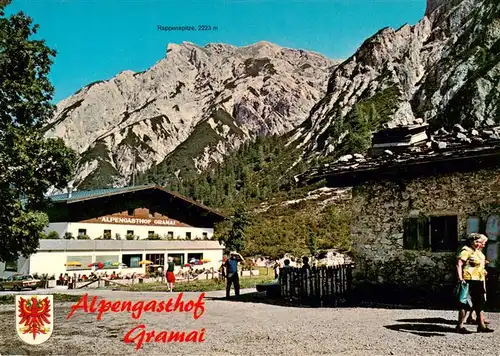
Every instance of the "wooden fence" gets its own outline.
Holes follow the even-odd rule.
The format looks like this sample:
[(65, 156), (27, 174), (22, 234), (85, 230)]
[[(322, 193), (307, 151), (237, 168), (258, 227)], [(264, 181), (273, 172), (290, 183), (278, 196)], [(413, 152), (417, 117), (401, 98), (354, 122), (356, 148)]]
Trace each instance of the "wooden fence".
[(313, 268), (307, 270), (300, 268), (280, 268), (279, 277), (279, 282), (281, 289), (281, 296), (292, 301), (298, 301), (302, 304), (324, 305), (329, 304), (337, 305), (346, 298), (352, 287), (352, 271), (354, 266), (351, 264)]

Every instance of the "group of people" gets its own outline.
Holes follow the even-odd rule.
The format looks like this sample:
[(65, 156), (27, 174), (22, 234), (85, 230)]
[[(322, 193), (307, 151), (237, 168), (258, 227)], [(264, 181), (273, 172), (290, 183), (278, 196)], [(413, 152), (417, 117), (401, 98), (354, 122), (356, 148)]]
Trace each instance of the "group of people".
[[(305, 272), (309, 271), (311, 270), (311, 266), (309, 262), (309, 257), (305, 256), (303, 257), (302, 258), (302, 263), (301, 270)], [(275, 279), (279, 279), (279, 273), (280, 265), (278, 261), (277, 260), (273, 267), (274, 275)], [(288, 258), (283, 261), (283, 265), (282, 268), (290, 268), (291, 266), (291, 262)]]
[[(88, 280), (88, 278), (92, 279), (93, 272), (92, 272), (89, 277), (87, 275), (83, 274), (78, 274), (74, 273), (71, 277), (68, 273), (63, 274), (63, 273), (60, 274), (56, 283), (57, 285), (66, 286), (67, 286), (76, 282), (84, 282)], [(107, 273), (106, 276), (107, 278)]]
[[(485, 246), (488, 240), (487, 236), (477, 233), (473, 233), (468, 236), (467, 244), (460, 249), (457, 260), (456, 269), (459, 283), (468, 286), (471, 305), (465, 304), (459, 302), (459, 309), (458, 324), (456, 328), (458, 333), (467, 334), (472, 333), (465, 327), (465, 323), (472, 324), (477, 324), (477, 332), (487, 333), (495, 331), (488, 327), (489, 322), (485, 320), (484, 313), (484, 308), (486, 301), (486, 277), (487, 273), (486, 268), (487, 261), (485, 256), (481, 251)], [(471, 312), (467, 319), (467, 311)]]
[(71, 282), (71, 277), (66, 272), (63, 276), (63, 273), (61, 273), (56, 283), (57, 285), (66, 286)]

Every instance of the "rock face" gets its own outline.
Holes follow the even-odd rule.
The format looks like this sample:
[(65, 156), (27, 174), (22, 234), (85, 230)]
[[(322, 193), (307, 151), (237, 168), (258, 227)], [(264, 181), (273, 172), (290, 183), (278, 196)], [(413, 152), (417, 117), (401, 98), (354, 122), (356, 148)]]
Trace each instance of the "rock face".
[(202, 169), (212, 162), (221, 160), (224, 154), (257, 135), (284, 134), (304, 121), (313, 105), (325, 94), (327, 81), (337, 63), (317, 54), (300, 50), (285, 49), (264, 41), (253, 45), (239, 48), (222, 44), (212, 44), (202, 47), (189, 43), (167, 45), (167, 56), (147, 71), (140, 73), (125, 70), (110, 80), (92, 83), (58, 104), (56, 114), (46, 135), (61, 137), (81, 155), (75, 183), (79, 188), (127, 184), (133, 171), (143, 171), (155, 164), (163, 164), (176, 169), (193, 168)]
[(337, 67), (330, 78), (326, 96), (315, 106), (307, 120), (293, 132), (291, 141), (315, 154), (348, 153), (337, 150), (347, 142), (361, 152), (365, 149), (370, 132), (384, 126), (391, 127), (402, 124), (426, 121), (433, 127), (451, 127), (456, 123), (468, 128), (493, 125), (500, 122), (500, 3), (495, 0), (427, 0), (426, 16), (415, 26), (406, 25), (398, 29), (385, 28), (364, 42), (356, 53)]

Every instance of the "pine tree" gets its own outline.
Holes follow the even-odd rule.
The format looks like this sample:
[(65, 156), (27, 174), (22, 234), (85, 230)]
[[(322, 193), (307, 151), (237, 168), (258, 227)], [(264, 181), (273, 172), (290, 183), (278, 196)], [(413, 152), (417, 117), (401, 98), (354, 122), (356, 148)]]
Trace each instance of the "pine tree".
[(314, 256), (316, 254), (317, 250), (317, 236), (315, 232), (311, 230), (310, 230), (308, 234), (308, 238), (307, 243), (310, 253)]
[(234, 251), (241, 251), (245, 248), (246, 244), (246, 231), (249, 226), (251, 222), (250, 218), (247, 211), (243, 206), (239, 206), (236, 210), (232, 219), (231, 228), (225, 241), (226, 252)]

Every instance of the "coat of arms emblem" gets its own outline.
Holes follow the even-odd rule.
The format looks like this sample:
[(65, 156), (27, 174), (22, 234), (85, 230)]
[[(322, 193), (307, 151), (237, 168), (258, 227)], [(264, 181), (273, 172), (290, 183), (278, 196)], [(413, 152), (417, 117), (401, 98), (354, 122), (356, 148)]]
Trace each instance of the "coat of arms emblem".
[(31, 296), (21, 295), (16, 295), (16, 330), (21, 340), (29, 344), (36, 345), (43, 343), (49, 339), (53, 331), (53, 295), (35, 295)]

